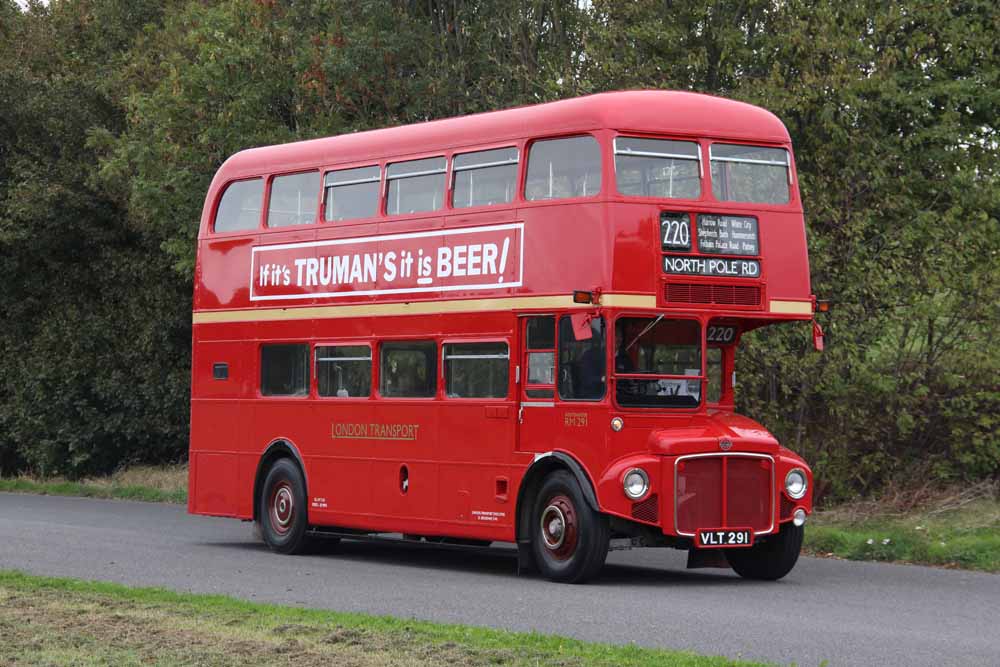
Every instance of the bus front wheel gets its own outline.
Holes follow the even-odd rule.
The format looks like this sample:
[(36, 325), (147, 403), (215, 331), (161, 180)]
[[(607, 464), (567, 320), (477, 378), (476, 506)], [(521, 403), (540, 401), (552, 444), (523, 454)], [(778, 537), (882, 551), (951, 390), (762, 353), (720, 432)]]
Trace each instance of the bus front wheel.
[(532, 517), (532, 548), (536, 563), (542, 574), (551, 580), (568, 583), (581, 583), (595, 576), (603, 566), (608, 552), (610, 533), (607, 517), (594, 510), (589, 506), (575, 477), (567, 471), (559, 470), (546, 477), (537, 496), (536, 503)]
[(725, 550), (728, 562), (739, 575), (744, 578), (762, 580), (777, 580), (788, 574), (797, 562), (801, 549), (804, 533), (803, 527), (798, 527), (788, 523), (776, 534), (750, 548)]
[(265, 543), (274, 551), (286, 554), (302, 553), (307, 544), (307, 516), (305, 486), (301, 471), (290, 459), (282, 458), (275, 462), (268, 472), (259, 498), (258, 517), (259, 531)]

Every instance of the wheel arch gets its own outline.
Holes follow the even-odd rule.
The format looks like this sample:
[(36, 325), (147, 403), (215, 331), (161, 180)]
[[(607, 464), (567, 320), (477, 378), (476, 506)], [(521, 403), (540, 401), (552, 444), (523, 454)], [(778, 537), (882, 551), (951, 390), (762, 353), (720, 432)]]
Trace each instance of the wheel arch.
[(253, 520), (259, 520), (259, 500), (262, 487), (268, 471), (274, 462), (282, 458), (289, 458), (296, 464), (302, 474), (306, 493), (306, 502), (308, 506), (308, 479), (303, 459), (297, 447), (288, 438), (277, 438), (267, 445), (258, 462), (255, 476), (252, 501), (253, 505)]
[(576, 479), (588, 504), (595, 511), (600, 511), (593, 483), (583, 466), (568, 453), (557, 451), (551, 451), (543, 454), (539, 454), (526, 472), (519, 486), (516, 505), (516, 519), (515, 532), (518, 543), (530, 541), (530, 536), (527, 528), (530, 524), (530, 516), (532, 509), (532, 501), (546, 476), (555, 470), (565, 470), (571, 473)]

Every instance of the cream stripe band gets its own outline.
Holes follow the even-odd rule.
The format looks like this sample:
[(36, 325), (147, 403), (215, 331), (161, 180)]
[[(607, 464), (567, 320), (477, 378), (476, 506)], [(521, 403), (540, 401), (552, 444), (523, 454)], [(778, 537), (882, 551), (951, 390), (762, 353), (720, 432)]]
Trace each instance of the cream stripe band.
[[(193, 324), (236, 322), (296, 320), (393, 315), (417, 315), (471, 312), (503, 311), (521, 309), (544, 309), (593, 308), (592, 304), (574, 303), (571, 295), (516, 297), (439, 301), (426, 301), (379, 304), (355, 304), (285, 308), (256, 308), (237, 310), (203, 311), (193, 313)], [(602, 306), (624, 308), (656, 308), (656, 298), (652, 295), (620, 294), (603, 294), (600, 299)]]
[(813, 310), (813, 306), (811, 302), (807, 301), (796, 301), (770, 300), (769, 308), (771, 313), (790, 314), (812, 314)]

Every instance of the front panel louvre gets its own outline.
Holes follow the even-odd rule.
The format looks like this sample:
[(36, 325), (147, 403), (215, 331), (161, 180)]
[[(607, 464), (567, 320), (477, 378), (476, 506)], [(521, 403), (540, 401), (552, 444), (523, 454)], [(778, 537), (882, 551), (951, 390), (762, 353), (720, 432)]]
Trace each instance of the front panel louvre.
[(631, 515), (634, 519), (655, 524), (659, 518), (659, 499), (657, 494), (652, 494), (648, 498), (632, 504)]

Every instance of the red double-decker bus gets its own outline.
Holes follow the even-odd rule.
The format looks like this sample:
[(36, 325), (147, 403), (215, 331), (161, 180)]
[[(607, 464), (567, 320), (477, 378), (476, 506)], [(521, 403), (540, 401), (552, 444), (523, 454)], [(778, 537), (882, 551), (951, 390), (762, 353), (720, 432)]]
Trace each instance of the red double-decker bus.
[(796, 563), (811, 502), (811, 469), (756, 422), (734, 413), (735, 356), (742, 334), (755, 328), (814, 316), (803, 217), (788, 131), (773, 114), (748, 104), (686, 92), (621, 92), (239, 152), (222, 165), (209, 188), (201, 221), (194, 298), (189, 512), (255, 520), (266, 543), (277, 552), (296, 553), (312, 538), (395, 533), (407, 539), (483, 545), (494, 541), (516, 542), (520, 562), (557, 581), (584, 581), (600, 571), (611, 543), (689, 549), (689, 566), (728, 565), (747, 578), (778, 579)]

